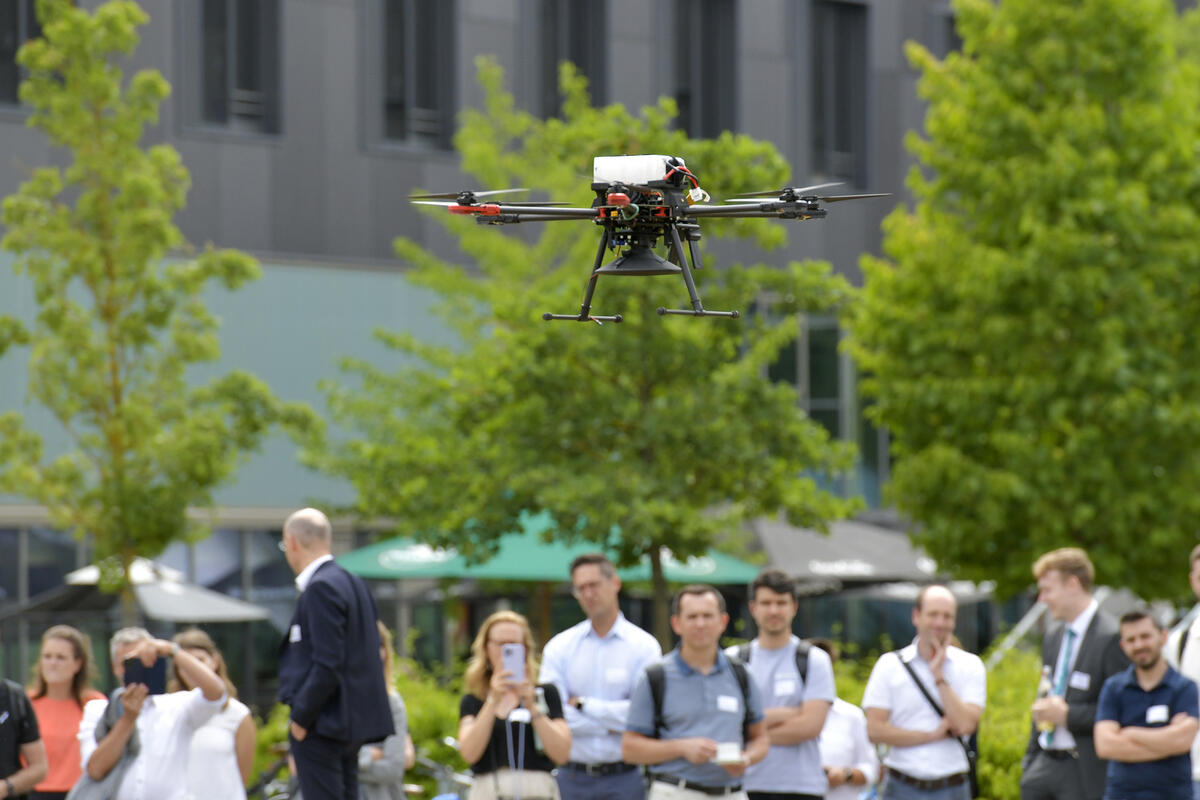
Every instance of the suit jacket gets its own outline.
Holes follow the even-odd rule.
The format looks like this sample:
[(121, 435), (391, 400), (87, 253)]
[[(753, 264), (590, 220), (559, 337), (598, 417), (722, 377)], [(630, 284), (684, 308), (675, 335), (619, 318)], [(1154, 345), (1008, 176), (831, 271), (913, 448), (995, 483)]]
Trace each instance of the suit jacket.
[(376, 604), (364, 581), (331, 561), (321, 564), (300, 596), (289, 628), (279, 648), (280, 678), (279, 700), (291, 707), (290, 718), (307, 730), (335, 740), (351, 743), (378, 742), (394, 732), (379, 650)]
[[(1069, 707), (1066, 727), (1074, 737), (1079, 758), (1054, 762), (1062, 765), (1064, 769), (1079, 769), (1087, 798), (1100, 798), (1104, 795), (1108, 762), (1096, 756), (1093, 738), (1093, 731), (1098, 701), (1102, 686), (1108, 677), (1128, 667), (1130, 663), (1119, 646), (1119, 626), (1115, 618), (1101, 610), (1097, 610), (1078, 648), (1072, 673), (1081, 673), (1090, 676), (1086, 690), (1068, 684), (1064, 698)], [(1043, 663), (1054, 669), (1066, 627), (1060, 624), (1045, 634), (1042, 649)], [(1024, 763), (1027, 767), (1039, 750), (1037, 728), (1033, 725)]]

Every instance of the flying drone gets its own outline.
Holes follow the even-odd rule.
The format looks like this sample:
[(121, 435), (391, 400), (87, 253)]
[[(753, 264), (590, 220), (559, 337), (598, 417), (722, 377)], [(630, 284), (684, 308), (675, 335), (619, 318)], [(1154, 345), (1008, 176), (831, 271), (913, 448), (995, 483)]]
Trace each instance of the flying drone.
[[(701, 239), (699, 220), (707, 218), (772, 218), (805, 220), (823, 218), (828, 213), (819, 204), (888, 196), (884, 193), (830, 195), (817, 192), (842, 184), (828, 183), (805, 187), (789, 187), (734, 196), (723, 204), (707, 205), (711, 198), (681, 158), (659, 155), (594, 157), (592, 190), (597, 194), (591, 207), (572, 207), (557, 202), (491, 203), (482, 198), (528, 190), (518, 189), (414, 195), (410, 199), (417, 204), (445, 206), (450, 214), (474, 216), (478, 224), (493, 225), (570, 220), (590, 220), (601, 229), (601, 237), (579, 314), (542, 314), (545, 320), (622, 323), (622, 315), (592, 315), (590, 306), (599, 277), (607, 276), (681, 275), (690, 299), (691, 309), (657, 308), (658, 315), (739, 318), (739, 311), (705, 310), (695, 285), (692, 270), (703, 266), (695, 243)], [(604, 265), (605, 251), (623, 248), (614, 260)], [(665, 259), (653, 251), (660, 240), (668, 247)]]

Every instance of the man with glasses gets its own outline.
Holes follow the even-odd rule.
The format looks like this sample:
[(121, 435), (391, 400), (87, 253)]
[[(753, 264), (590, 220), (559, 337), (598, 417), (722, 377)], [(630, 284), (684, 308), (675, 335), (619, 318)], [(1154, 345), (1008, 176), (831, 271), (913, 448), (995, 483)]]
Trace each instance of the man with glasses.
[(558, 771), (558, 781), (563, 800), (595, 800), (644, 797), (644, 785), (638, 768), (621, 760), (621, 742), (634, 685), (646, 666), (662, 657), (661, 647), (653, 636), (629, 622), (620, 611), (618, 596), (621, 583), (610, 560), (601, 553), (581, 555), (571, 563), (570, 574), (574, 593), (587, 619), (551, 639), (544, 647), (539, 682), (554, 684), (566, 702), (565, 715), (573, 737), (569, 762)]

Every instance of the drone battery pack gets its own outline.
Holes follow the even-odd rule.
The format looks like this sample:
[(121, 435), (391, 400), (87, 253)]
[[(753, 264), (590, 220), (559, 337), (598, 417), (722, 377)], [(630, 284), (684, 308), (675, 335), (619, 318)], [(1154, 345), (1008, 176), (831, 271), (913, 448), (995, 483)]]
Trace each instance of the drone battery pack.
[[(603, 183), (647, 184), (652, 181), (662, 180), (671, 167), (667, 160), (672, 157), (663, 155), (637, 155), (633, 156), (612, 156), (594, 157), (593, 164), (594, 172), (593, 183)], [(683, 159), (679, 158), (676, 163), (684, 165)]]

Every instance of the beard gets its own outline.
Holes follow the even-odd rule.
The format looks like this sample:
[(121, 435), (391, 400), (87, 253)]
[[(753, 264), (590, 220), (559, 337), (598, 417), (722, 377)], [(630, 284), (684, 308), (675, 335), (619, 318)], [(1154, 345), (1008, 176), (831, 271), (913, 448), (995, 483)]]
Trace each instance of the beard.
[(1161, 657), (1161, 653), (1148, 653), (1142, 655), (1138, 658), (1131, 659), (1139, 669), (1148, 671), (1156, 667)]

